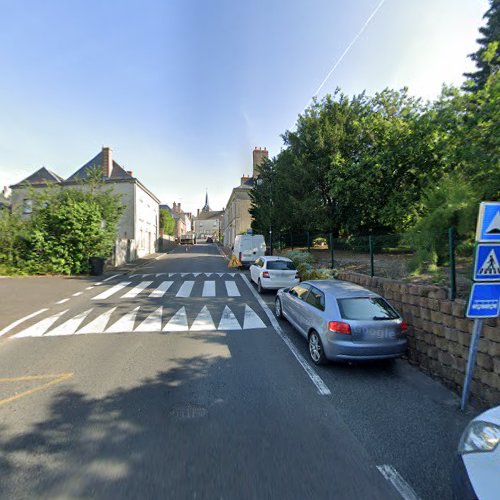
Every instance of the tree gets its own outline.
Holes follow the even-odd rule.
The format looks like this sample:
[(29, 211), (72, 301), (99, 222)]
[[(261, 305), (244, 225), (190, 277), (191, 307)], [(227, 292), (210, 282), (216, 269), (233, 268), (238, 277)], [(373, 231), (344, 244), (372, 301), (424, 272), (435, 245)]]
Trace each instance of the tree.
[(175, 232), (175, 220), (169, 211), (165, 209), (160, 209), (160, 229), (163, 233), (168, 235), (173, 236)]
[(490, 7), (483, 17), (486, 19), (486, 25), (480, 28), (479, 31), (482, 37), (476, 40), (480, 46), (477, 51), (469, 56), (476, 64), (477, 72), (465, 74), (469, 79), (466, 83), (466, 88), (473, 90), (477, 90), (483, 88), (489, 76), (498, 70), (500, 66), (500, 0), (490, 0)]

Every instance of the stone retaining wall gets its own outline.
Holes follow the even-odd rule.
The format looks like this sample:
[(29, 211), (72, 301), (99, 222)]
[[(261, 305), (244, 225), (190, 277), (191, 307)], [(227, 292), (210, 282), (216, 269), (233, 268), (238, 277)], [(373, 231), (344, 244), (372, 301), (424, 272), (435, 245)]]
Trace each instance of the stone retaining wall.
[[(447, 299), (447, 290), (432, 285), (418, 285), (350, 272), (338, 271), (337, 278), (359, 284), (387, 298), (400, 312), (408, 323), (409, 361), (423, 370), (439, 378), (458, 393), (462, 390), (473, 322), (465, 317), (465, 301), (459, 300), (451, 301)], [(492, 406), (500, 404), (500, 318), (484, 320), (471, 389), (471, 395), (481, 403)]]

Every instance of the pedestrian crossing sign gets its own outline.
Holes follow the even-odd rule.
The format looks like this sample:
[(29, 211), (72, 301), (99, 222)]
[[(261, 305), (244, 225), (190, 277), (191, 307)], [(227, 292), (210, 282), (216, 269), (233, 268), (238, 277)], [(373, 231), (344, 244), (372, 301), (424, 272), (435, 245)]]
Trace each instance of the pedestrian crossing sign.
[(500, 281), (500, 243), (498, 244), (479, 244), (476, 249), (476, 252), (474, 268), (474, 281)]
[(233, 255), (228, 265), (229, 268), (234, 267), (241, 267), (242, 265), (240, 261), (239, 261), (235, 255)]
[(500, 242), (500, 202), (481, 202), (480, 208), (476, 234), (476, 241), (483, 242)]

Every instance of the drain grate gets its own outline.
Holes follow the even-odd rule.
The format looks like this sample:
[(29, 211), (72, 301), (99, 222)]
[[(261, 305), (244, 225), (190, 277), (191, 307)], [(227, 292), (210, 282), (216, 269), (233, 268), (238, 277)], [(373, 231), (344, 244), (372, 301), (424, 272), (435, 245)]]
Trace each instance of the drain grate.
[(173, 408), (169, 413), (169, 415), (179, 420), (187, 420), (201, 418), (207, 415), (208, 411), (207, 408), (197, 404), (187, 403), (188, 404), (183, 404)]

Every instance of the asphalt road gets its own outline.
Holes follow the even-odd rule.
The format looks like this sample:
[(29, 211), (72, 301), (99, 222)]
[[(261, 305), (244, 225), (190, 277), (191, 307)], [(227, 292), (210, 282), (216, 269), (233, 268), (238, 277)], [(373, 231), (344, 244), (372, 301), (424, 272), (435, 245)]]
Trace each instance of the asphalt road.
[[(0, 334), (0, 498), (336, 498), (402, 498), (396, 488), (407, 498), (449, 498), (451, 462), (460, 433), (473, 414), (460, 415), (457, 396), (401, 360), (395, 363), (313, 366), (308, 362), (305, 341), (285, 322), (279, 322), (278, 331), (246, 278), (249, 274), (230, 270), (215, 245), (183, 246), (134, 272), (93, 279), (67, 280), (47, 278), (34, 284), (24, 280), (0, 281)], [(262, 299), (272, 307), (275, 294), (267, 293)]]

